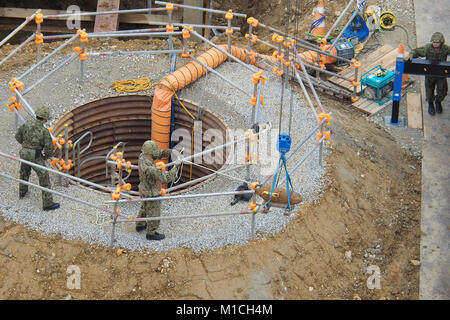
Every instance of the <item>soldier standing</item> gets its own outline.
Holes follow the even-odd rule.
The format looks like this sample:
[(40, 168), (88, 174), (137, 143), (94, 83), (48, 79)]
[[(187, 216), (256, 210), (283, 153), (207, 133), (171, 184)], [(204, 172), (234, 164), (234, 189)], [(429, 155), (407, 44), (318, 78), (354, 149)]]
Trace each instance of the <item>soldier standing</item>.
[[(175, 179), (177, 170), (176, 168), (179, 163), (178, 159), (174, 166), (169, 172), (163, 171), (155, 166), (154, 160), (164, 158), (169, 158), (173, 150), (167, 149), (160, 150), (157, 144), (153, 141), (149, 140), (144, 143), (141, 150), (142, 152), (139, 157), (138, 168), (139, 166), (139, 177), (140, 181), (139, 188), (139, 193), (141, 198), (155, 197), (160, 195), (161, 184), (170, 182)], [(165, 235), (157, 232), (160, 222), (159, 220), (151, 220), (153, 221), (141, 222), (137, 222), (136, 227), (136, 231), (139, 232), (146, 229), (146, 238), (149, 240), (161, 240), (165, 238)], [(138, 216), (139, 218), (152, 217), (160, 217), (160, 201), (145, 201), (142, 205)]]
[[(428, 111), (430, 115), (434, 115), (436, 113), (442, 113), (442, 107), (441, 103), (446, 97), (448, 89), (447, 78), (443, 77), (439, 77), (425, 76), (426, 99), (428, 102)], [(445, 39), (442, 33), (436, 31), (431, 38), (431, 43), (419, 48), (412, 50), (411, 54), (413, 58), (422, 57), (426, 57), (427, 60), (438, 61), (446, 61), (447, 57), (450, 53), (450, 47), (445, 44)], [(437, 95), (435, 95), (435, 88), (437, 88)], [(435, 102), (436, 110), (435, 109), (433, 101)]]
[[(45, 160), (49, 159), (53, 154), (52, 138), (48, 130), (44, 127), (44, 123), (50, 118), (50, 112), (48, 107), (40, 107), (35, 111), (36, 120), (32, 121), (28, 121), (19, 128), (14, 138), (22, 145), (22, 147), (19, 153), (22, 159), (35, 163), (42, 166), (45, 166)], [(20, 164), (20, 179), (28, 181), (31, 173), (31, 168), (35, 171), (39, 179), (39, 185), (46, 188), (50, 189), (51, 187), (48, 171), (22, 163)], [(51, 192), (42, 191), (43, 210), (47, 211), (56, 209), (60, 207), (59, 203), (54, 203)], [(19, 198), (23, 198), (28, 193), (28, 186), (24, 184), (19, 184)]]

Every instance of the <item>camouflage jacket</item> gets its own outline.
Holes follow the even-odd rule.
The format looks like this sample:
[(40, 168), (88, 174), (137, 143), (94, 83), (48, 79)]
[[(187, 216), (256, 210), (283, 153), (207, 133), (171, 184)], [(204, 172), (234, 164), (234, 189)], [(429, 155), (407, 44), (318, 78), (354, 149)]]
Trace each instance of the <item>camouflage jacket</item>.
[[(151, 197), (158, 196), (161, 188), (161, 184), (168, 183), (174, 179), (177, 171), (175, 165), (171, 170), (167, 172), (157, 168), (152, 160), (147, 159), (142, 152), (139, 157), (138, 168), (139, 166), (139, 180), (140, 178), (139, 191), (143, 197)], [(171, 150), (167, 149), (161, 151), (161, 158), (169, 157)]]
[(53, 148), (52, 139), (48, 129), (46, 129), (42, 123), (37, 120), (28, 121), (19, 128), (16, 133), (15, 138), (22, 146), (22, 148), (39, 150), (43, 151), (42, 158), (46, 159), (50, 158), (53, 154)]
[(446, 61), (447, 57), (450, 53), (450, 47), (444, 44), (443, 43), (439, 49), (435, 49), (431, 43), (430, 43), (426, 45), (412, 50), (411, 54), (413, 58), (424, 57), (428, 60), (442, 61)]

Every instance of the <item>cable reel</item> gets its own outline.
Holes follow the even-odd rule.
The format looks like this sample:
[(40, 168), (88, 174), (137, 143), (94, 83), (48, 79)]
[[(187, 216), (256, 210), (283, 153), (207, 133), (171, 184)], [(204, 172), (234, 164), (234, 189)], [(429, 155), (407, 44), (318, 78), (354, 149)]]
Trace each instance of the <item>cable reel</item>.
[(394, 27), (396, 23), (396, 19), (395, 15), (391, 10), (387, 9), (381, 13), (380, 20), (380, 27), (385, 30), (389, 30), (393, 28)]

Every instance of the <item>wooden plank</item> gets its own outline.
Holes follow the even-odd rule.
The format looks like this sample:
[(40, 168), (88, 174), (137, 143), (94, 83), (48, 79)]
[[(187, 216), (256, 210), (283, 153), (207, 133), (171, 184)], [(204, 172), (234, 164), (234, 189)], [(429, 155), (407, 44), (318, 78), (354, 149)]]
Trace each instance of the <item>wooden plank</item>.
[[(119, 14), (109, 14), (107, 15), (98, 15), (95, 17), (94, 32), (98, 32), (117, 31), (118, 27), (118, 22)], [(120, 0), (98, 0), (97, 7), (97, 12), (112, 11), (119, 10), (120, 6)]]
[[(390, 52), (385, 55), (380, 59), (375, 61), (370, 64), (360, 68), (360, 72), (359, 77), (366, 72), (371, 69), (377, 66), (377, 65), (381, 65), (386, 68), (389, 69), (393, 66), (395, 67), (395, 62), (397, 54), (397, 50), (395, 48), (394, 50)], [(349, 84), (351, 83), (346, 82), (341, 84), (340, 85), (350, 90), (353, 90), (353, 85)], [(359, 85), (356, 90), (357, 94), (361, 92), (361, 88)]]
[(406, 94), (407, 106), (407, 113), (408, 127), (422, 129), (423, 127), (422, 101), (422, 97), (420, 93), (412, 93), (412, 92)]
[[(380, 59), (393, 50), (395, 50), (396, 49), (390, 46), (386, 45), (362, 58), (362, 59), (358, 61), (361, 63), (363, 69), (365, 68), (364, 66)], [(354, 67), (349, 66), (341, 72), (339, 74), (343, 76), (353, 76), (354, 71)], [(366, 67), (366, 71), (369, 70)]]
[[(359, 75), (360, 75), (369, 70), (367, 66), (370, 62), (376, 61), (384, 57), (387, 53), (395, 51), (396, 49), (389, 45), (385, 45), (373, 52), (367, 56), (360, 60), (362, 66), (359, 71)], [(353, 90), (353, 86), (347, 81), (340, 78), (334, 77), (329, 77), (329, 81), (335, 84), (343, 87), (351, 91)], [(345, 77), (350, 78), (354, 77), (354, 68), (348, 65), (345, 69), (338, 73), (340, 75)], [(357, 89), (357, 92), (360, 92), (360, 89)]]

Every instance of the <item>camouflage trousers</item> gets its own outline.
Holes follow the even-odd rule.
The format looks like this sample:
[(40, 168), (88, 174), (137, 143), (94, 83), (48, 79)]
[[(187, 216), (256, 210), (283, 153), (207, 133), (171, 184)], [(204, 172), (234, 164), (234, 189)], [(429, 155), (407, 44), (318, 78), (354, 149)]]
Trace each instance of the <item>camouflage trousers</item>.
[[(50, 189), (51, 187), (50, 180), (48, 172), (42, 169), (25, 164), (21, 162), (20, 169), (20, 179), (23, 180), (28, 181), (31, 173), (32, 168), (37, 175), (39, 180), (39, 185), (46, 188)], [(23, 148), (20, 152), (20, 158), (37, 164), (45, 167), (45, 160), (41, 157), (35, 158), (35, 151), (32, 149)], [(42, 199), (43, 207), (47, 207), (53, 204), (52, 194), (46, 191), (42, 191)], [(24, 184), (19, 184), (19, 194), (25, 194), (28, 190), (28, 186)]]
[[(160, 201), (145, 201), (147, 202), (143, 202), (140, 210), (138, 216), (138, 218), (142, 218), (159, 217), (160, 215)], [(141, 222), (137, 222), (136, 225), (139, 226), (146, 226), (146, 233), (150, 235), (156, 234), (155, 233), (158, 228), (160, 224), (160, 220), (150, 220), (152, 221)], [(141, 194), (141, 197), (151, 197), (151, 195), (149, 196), (144, 195), (146, 194)]]
[[(447, 79), (446, 78), (434, 77), (425, 77), (426, 99), (428, 101), (434, 101), (435, 99), (438, 101), (443, 101), (447, 95), (448, 89)], [(437, 89), (437, 95), (435, 95), (435, 89)]]

